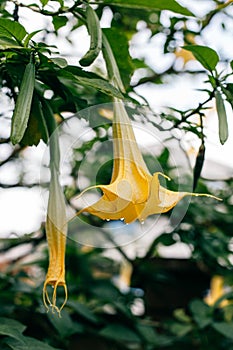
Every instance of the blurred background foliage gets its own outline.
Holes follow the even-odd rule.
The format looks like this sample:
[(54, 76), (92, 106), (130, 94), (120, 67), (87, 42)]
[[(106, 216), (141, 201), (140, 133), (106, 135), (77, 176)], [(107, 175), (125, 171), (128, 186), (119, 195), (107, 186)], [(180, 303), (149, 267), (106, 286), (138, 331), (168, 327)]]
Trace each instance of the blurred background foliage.
[[(225, 106), (233, 106), (232, 57), (203, 45), (206, 31), (216, 22), (227, 34), (231, 28), (229, 23), (232, 19), (231, 1), (205, 1), (211, 6), (202, 17), (192, 14), (199, 1), (186, 1), (187, 8), (175, 1), (145, 0), (106, 0), (89, 2), (100, 20), (107, 16), (109, 25), (102, 30), (110, 46), (120, 71), (125, 91), (113, 85), (107, 74), (108, 63), (98, 47), (98, 20), (93, 24), (87, 16), (88, 1), (42, 0), (31, 3), (27, 1), (0, 0), (0, 97), (2, 107), (0, 113), (0, 168), (15, 173), (15, 179), (10, 182), (7, 176), (1, 176), (1, 192), (13, 188), (46, 188), (49, 182), (45, 164), (38, 170), (43, 176), (28, 176), (33, 159), (26, 158), (29, 147), (47, 144), (51, 131), (51, 115), (46, 114), (46, 105), (50, 108), (56, 122), (60, 127), (61, 139), (66, 136), (66, 122), (74, 114), (94, 132), (88, 141), (84, 139), (75, 147), (69, 166), (69, 180), (64, 187), (68, 208), (73, 209), (72, 197), (80, 193), (78, 178), (83, 159), (87, 159), (87, 175), (82, 168), (84, 178), (88, 175), (88, 166), (97, 172), (96, 183), (109, 183), (112, 167), (111, 148), (104, 143), (111, 137), (111, 120), (105, 119), (104, 110), (93, 118), (80, 112), (85, 108), (111, 102), (113, 97), (124, 98), (129, 114), (134, 121), (168, 133), (176, 140), (175, 147), (180, 144), (185, 135), (195, 135), (199, 148), (193, 166), (183, 178), (184, 185), (193, 180), (194, 191), (214, 194), (222, 198), (223, 202), (193, 199), (181, 223), (177, 225), (175, 215), (169, 232), (166, 225), (145, 244), (143, 253), (138, 254), (134, 246), (114, 248), (114, 237), (105, 235), (104, 240), (110, 244), (110, 250), (76, 243), (80, 228), (71, 223), (71, 238), (67, 241), (66, 265), (69, 300), (60, 317), (45, 310), (41, 296), (43, 283), (48, 261), (44, 224), (35, 232), (0, 238), (0, 349), (88, 349), (146, 349), (233, 349), (232, 232), (233, 221), (232, 210), (232, 179), (202, 179), (201, 173), (205, 160), (206, 133), (204, 119), (210, 101), (216, 101), (219, 126), (219, 140), (223, 145), (228, 137), (228, 126)], [(195, 108), (183, 110), (168, 107), (158, 115), (136, 89), (145, 84), (163, 84), (180, 76), (200, 76), (206, 81), (205, 97)], [(162, 34), (162, 53), (164, 58), (171, 54), (172, 59), (165, 69), (151, 63), (146, 54), (137, 55), (137, 36), (147, 28), (148, 42), (153, 50), (153, 40)], [(174, 165), (171, 161), (170, 148), (165, 146), (156, 151), (156, 162), (151, 154), (145, 153), (145, 159), (151, 172), (158, 171), (160, 166), (168, 176), (174, 177)], [(90, 60), (80, 66), (77, 47), (82, 45), (81, 31), (86, 26), (93, 45)], [(21, 105), (15, 106), (28, 64), (35, 69), (33, 84), (27, 83)], [(189, 256), (177, 259), (173, 257), (165, 258), (161, 252), (170, 247), (179, 250), (183, 243), (189, 251)], [(36, 31), (28, 32), (24, 26), (25, 17), (30, 20), (30, 14), (37, 14), (40, 21)], [(24, 130), (15, 134), (10, 130), (13, 113), (13, 122), (25, 118)], [(95, 217), (83, 216), (82, 220), (94, 225), (101, 233), (103, 222)], [(94, 150), (95, 162), (88, 163), (87, 153)], [(175, 181), (167, 185), (177, 191), (178, 185)], [(184, 201), (178, 206), (181, 212), (188, 204)], [(102, 146), (103, 157), (98, 157), (98, 151)], [(32, 102), (28, 101), (31, 92)]]

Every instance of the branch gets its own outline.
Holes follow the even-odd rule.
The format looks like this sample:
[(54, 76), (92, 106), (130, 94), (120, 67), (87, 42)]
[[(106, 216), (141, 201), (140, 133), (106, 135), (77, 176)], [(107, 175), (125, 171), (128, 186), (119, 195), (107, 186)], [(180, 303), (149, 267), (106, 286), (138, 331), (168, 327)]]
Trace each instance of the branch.
[(156, 85), (157, 81), (158, 81), (166, 75), (173, 74), (194, 74), (200, 74), (207, 73), (203, 70), (195, 71), (188, 70), (184, 70), (180, 71), (174, 69), (173, 64), (168, 70), (161, 73), (160, 74), (156, 73), (150, 76), (141, 78), (137, 83), (130, 85), (134, 88), (146, 83), (155, 83)]
[(215, 9), (209, 12), (202, 21), (201, 23), (202, 27), (201, 26), (201, 31), (207, 26), (208, 26), (211, 21), (216, 14), (222, 10), (229, 6), (233, 3), (233, 0), (229, 0), (224, 3), (220, 4), (217, 5)]
[(125, 259), (127, 261), (133, 265), (133, 260), (131, 260), (119, 245), (118, 246), (112, 237), (111, 237), (109, 233), (108, 233), (104, 230), (101, 228), (100, 227), (101, 232), (106, 238), (109, 242), (113, 243), (114, 247)]
[(3, 138), (0, 138), (0, 144), (10, 143), (8, 142), (10, 142), (10, 138), (5, 138), (7, 139)]
[[(19, 187), (31, 189), (30, 188), (41, 186), (39, 183), (34, 183), (30, 184), (22, 183), (23, 182), (13, 184), (9, 184), (1, 183), (0, 181), (0, 188), (5, 189), (11, 188), (15, 188)], [(45, 183), (42, 185), (48, 187), (49, 185), (49, 183)]]
[(76, 8), (78, 6), (82, 4), (83, 3), (79, 0), (76, 0), (74, 4), (69, 8), (64, 8), (60, 7), (57, 11), (53, 12), (41, 9), (37, 6), (33, 5), (27, 5), (23, 3), (21, 3), (16, 0), (9, 0), (9, 1), (14, 3), (16, 6), (21, 7), (27, 8), (33, 11), (41, 14), (47, 16), (55, 16), (66, 13), (71, 12), (73, 12)]
[(212, 100), (214, 96), (214, 91), (215, 93), (214, 89), (210, 94), (210, 96), (204, 101), (205, 102), (199, 103), (198, 107), (197, 107), (185, 115), (186, 114), (183, 114), (181, 119), (175, 122), (175, 123), (173, 127), (170, 128), (172, 129), (174, 127), (174, 128), (179, 127), (180, 124), (187, 121), (187, 119), (196, 114), (201, 114), (203, 115), (203, 113), (201, 113), (201, 111), (205, 105), (206, 104)]
[[(13, 233), (9, 234), (9, 237), (11, 237), (11, 238), (2, 238), (1, 237), (0, 242), (1, 246), (3, 244), (0, 249), (0, 254), (7, 252), (11, 249), (20, 244), (31, 243), (32, 243), (33, 248), (34, 247), (39, 243), (45, 240), (44, 228), (44, 224), (42, 222), (41, 229), (41, 230), (27, 234), (20, 236), (17, 237), (17, 236), (17, 234)], [(12, 235), (16, 236), (15, 238), (12, 238)]]
[(18, 22), (19, 18), (18, 12), (19, 8), (18, 4), (16, 3), (15, 2), (15, 7), (13, 13), (13, 17), (14, 21)]

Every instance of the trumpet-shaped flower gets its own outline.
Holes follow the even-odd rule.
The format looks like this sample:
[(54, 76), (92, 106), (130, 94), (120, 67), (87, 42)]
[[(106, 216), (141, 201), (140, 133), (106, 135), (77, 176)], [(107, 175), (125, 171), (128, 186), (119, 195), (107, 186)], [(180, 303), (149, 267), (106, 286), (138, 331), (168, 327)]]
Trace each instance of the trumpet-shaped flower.
[[(209, 306), (214, 305), (217, 301), (219, 299), (224, 296), (225, 292), (226, 292), (224, 286), (224, 279), (223, 277), (218, 275), (214, 275), (211, 280), (210, 286), (210, 290), (207, 296), (206, 296), (204, 300)], [(229, 300), (225, 300), (227, 299), (224, 300), (223, 299), (219, 305), (221, 307), (227, 306), (229, 304)]]
[[(48, 304), (54, 309), (60, 312), (67, 300), (67, 289), (65, 279), (65, 250), (67, 230), (66, 217), (66, 210), (64, 196), (60, 186), (57, 172), (55, 166), (51, 166), (51, 179), (49, 191), (49, 196), (48, 209), (46, 223), (46, 233), (49, 250), (49, 265), (43, 290), (43, 298), (45, 306), (48, 308)], [(65, 295), (65, 300), (60, 309), (56, 306), (56, 301), (57, 287), (61, 285), (64, 289)], [(50, 299), (47, 289), (47, 285), (51, 285), (53, 289), (52, 299)]]
[(150, 215), (164, 213), (173, 208), (183, 197), (192, 195), (195, 196), (201, 196), (216, 197), (206, 194), (199, 194), (184, 192), (175, 192), (167, 189), (160, 185), (159, 175), (169, 179), (166, 175), (158, 172), (151, 175), (144, 161), (141, 153), (137, 144), (131, 122), (125, 109), (124, 104), (120, 101), (114, 104), (113, 131), (113, 143), (114, 161), (111, 181), (109, 185), (100, 185), (87, 188), (81, 194), (92, 188), (100, 188), (103, 193), (102, 197), (95, 203), (80, 210), (77, 215), (83, 212), (87, 212), (106, 220), (115, 220), (124, 219), (125, 223), (131, 223), (137, 219), (142, 222)]

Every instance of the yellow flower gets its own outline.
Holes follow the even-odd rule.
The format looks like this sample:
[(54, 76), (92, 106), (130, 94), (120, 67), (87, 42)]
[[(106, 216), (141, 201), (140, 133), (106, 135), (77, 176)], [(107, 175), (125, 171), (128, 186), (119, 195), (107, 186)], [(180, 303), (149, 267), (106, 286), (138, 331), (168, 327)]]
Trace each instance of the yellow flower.
[(195, 60), (195, 58), (193, 54), (192, 53), (192, 52), (182, 49), (177, 49), (174, 53), (177, 59), (180, 58), (183, 60), (183, 66), (185, 66), (187, 62), (189, 62), (191, 60)]
[(163, 213), (168, 211), (174, 207), (183, 197), (191, 195), (196, 196), (205, 196), (217, 198), (207, 194), (197, 194), (185, 192), (175, 192), (167, 189), (160, 185), (159, 175), (169, 179), (166, 175), (158, 172), (151, 175), (144, 161), (141, 153), (137, 145), (133, 129), (129, 118), (122, 102), (118, 101), (114, 105), (113, 132), (114, 163), (111, 181), (109, 185), (101, 185), (89, 187), (82, 192), (80, 196), (89, 189), (96, 188), (100, 188), (103, 193), (102, 197), (95, 203), (80, 210), (77, 215), (83, 212), (87, 212), (106, 220), (115, 220), (124, 219), (125, 223), (131, 223), (137, 219), (142, 222), (150, 215)]
[[(209, 294), (205, 297), (204, 301), (210, 306), (215, 304), (217, 300), (225, 294), (224, 285), (224, 280), (222, 276), (216, 275), (212, 277), (211, 282)], [(228, 300), (224, 300), (220, 303), (220, 307), (223, 307), (229, 304), (229, 302)]]
[(123, 260), (121, 264), (119, 274), (119, 278), (117, 283), (119, 287), (122, 291), (126, 290), (126, 292), (129, 288), (131, 284), (131, 280), (133, 271), (133, 267), (131, 263), (129, 261)]
[[(55, 166), (51, 166), (51, 179), (49, 191), (49, 196), (48, 209), (46, 223), (46, 233), (49, 250), (49, 265), (43, 290), (43, 300), (46, 307), (50, 306), (59, 313), (64, 306), (67, 300), (67, 288), (65, 280), (65, 251), (67, 230), (66, 217), (66, 209), (64, 195), (60, 186), (57, 171)], [(61, 286), (64, 288), (65, 298), (64, 302), (59, 309), (56, 305), (57, 286)], [(47, 289), (47, 285), (51, 285), (53, 288), (52, 298), (50, 299)]]

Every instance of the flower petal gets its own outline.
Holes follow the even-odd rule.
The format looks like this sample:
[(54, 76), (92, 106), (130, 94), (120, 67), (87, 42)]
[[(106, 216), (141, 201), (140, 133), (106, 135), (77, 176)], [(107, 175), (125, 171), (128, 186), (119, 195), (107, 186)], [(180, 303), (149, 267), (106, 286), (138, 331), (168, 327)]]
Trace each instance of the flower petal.
[(116, 196), (114, 200), (109, 200), (106, 195), (103, 195), (97, 202), (90, 206), (82, 209), (76, 214), (78, 215), (83, 212), (87, 212), (91, 214), (99, 217), (104, 220), (117, 220), (124, 219), (125, 223), (129, 223), (135, 221), (139, 216), (145, 205), (146, 204), (135, 204), (131, 202)]
[[(150, 175), (149, 171), (145, 163), (136, 141), (131, 121), (127, 113), (122, 101), (116, 99), (116, 102), (114, 104), (114, 109), (113, 132), (113, 139), (114, 159), (114, 165), (112, 178), (111, 182), (113, 182), (122, 171), (122, 162), (129, 161), (137, 166), (138, 169), (141, 169), (142, 173)], [(121, 162), (115, 162), (118, 158)]]
[(164, 213), (170, 210), (177, 205), (180, 200), (186, 196), (203, 196), (213, 198), (219, 200), (219, 198), (209, 194), (204, 194), (184, 192), (177, 192), (169, 190), (160, 185), (158, 177), (160, 175), (169, 179), (166, 175), (157, 172), (153, 176), (150, 186), (151, 186), (150, 190), (150, 194), (147, 202), (144, 209), (141, 214), (139, 220), (144, 221), (149, 215)]

